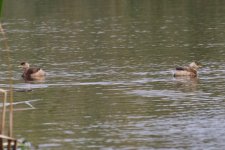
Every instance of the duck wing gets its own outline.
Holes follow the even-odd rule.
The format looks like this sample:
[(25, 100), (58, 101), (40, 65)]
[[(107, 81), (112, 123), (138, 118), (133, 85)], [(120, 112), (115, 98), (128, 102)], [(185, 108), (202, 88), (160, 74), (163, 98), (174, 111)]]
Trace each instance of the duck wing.
[(39, 71), (41, 68), (30, 68), (27, 70), (27, 74), (31, 74), (30, 75)]
[(176, 70), (187, 70), (187, 68), (185, 67), (176, 67)]

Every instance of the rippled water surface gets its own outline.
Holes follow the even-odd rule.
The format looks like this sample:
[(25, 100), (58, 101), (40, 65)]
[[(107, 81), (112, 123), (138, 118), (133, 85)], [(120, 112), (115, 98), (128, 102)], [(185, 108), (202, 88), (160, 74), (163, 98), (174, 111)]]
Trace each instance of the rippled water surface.
[[(4, 5), (4, 13), (2, 21), (6, 31), (11, 51), (10, 58), (13, 71), (13, 87), (17, 90), (32, 89), (32, 92), (14, 92), (14, 100), (18, 102), (28, 100), (33, 100), (32, 104), (36, 109), (15, 112), (14, 136), (18, 138), (25, 138), (32, 143), (35, 149), (46, 150), (69, 150), (73, 149), (88, 150), (96, 149), (107, 150), (117, 149), (130, 150), (139, 149), (143, 150), (156, 149), (164, 150), (217, 149), (225, 149), (225, 102), (224, 98), (225, 64), (225, 2), (219, 1), (190, 0), (158, 1), (147, 0), (141, 1), (126, 0), (122, 1), (112, 0), (105, 1), (101, 0), (94, 1), (90, 0), (43, 1), (7, 0)], [(21, 78), (21, 70), (17, 67), (21, 61), (28, 61), (34, 66), (42, 67), (47, 73), (47, 80), (40, 82), (24, 82)], [(186, 65), (195, 60), (201, 62), (204, 66), (200, 69), (198, 78), (174, 78), (171, 73), (175, 67), (181, 65)], [(1, 45), (0, 65), (1, 69), (0, 76), (0, 88), (8, 88), (8, 56), (2, 43)], [(26, 105), (14, 107), (28, 107)]]

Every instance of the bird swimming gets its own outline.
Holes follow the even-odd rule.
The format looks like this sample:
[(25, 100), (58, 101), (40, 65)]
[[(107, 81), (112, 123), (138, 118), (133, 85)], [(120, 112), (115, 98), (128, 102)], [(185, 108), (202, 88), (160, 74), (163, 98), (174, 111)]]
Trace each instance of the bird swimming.
[(197, 77), (197, 70), (201, 67), (200, 63), (196, 62), (193, 62), (188, 65), (190, 66), (184, 67), (176, 67), (176, 70), (173, 75), (175, 76), (173, 77), (182, 76)]
[(46, 74), (45, 71), (40, 68), (30, 68), (30, 67), (29, 63), (25, 62), (23, 62), (20, 64), (23, 70), (23, 72), (22, 77), (26, 80), (37, 80), (42, 79), (44, 78)]

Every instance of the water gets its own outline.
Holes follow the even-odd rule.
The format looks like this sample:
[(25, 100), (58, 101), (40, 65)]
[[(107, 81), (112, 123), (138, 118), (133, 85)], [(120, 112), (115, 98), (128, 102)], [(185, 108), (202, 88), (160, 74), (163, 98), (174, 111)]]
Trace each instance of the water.
[[(114, 149), (130, 150), (135, 149), (185, 150), (194, 149), (224, 149), (225, 125), (224, 117), (225, 113), (224, 88), (225, 75), (224, 54), (225, 41), (224, 34), (225, 15), (224, 2), (220, 1), (189, 0), (177, 1), (154, 1), (150, 0), (142, 1), (117, 1), (113, 0), (105, 1), (101, 0), (93, 1), (66, 0), (62, 2), (58, 0), (50, 1), (7, 0), (4, 6), (3, 25), (6, 30), (9, 44), (12, 51), (11, 60), (13, 71), (14, 88), (18, 90), (25, 89), (32, 89), (32, 92), (14, 92), (14, 101), (37, 100), (31, 103), (37, 109), (22, 111), (15, 111), (14, 135), (18, 138), (25, 138), (32, 143), (35, 149), (45, 150), (78, 149), (84, 150), (93, 149), (109, 150)], [(20, 78), (21, 70), (17, 67), (21, 61), (28, 61), (34, 66), (39, 66), (46, 70), (47, 76), (46, 81), (27, 83)], [(172, 71), (178, 65), (186, 65), (195, 59), (203, 64), (197, 79), (181, 78), (173, 78)], [(1, 69), (1, 88), (8, 88), (7, 55), (1, 45), (0, 65)]]

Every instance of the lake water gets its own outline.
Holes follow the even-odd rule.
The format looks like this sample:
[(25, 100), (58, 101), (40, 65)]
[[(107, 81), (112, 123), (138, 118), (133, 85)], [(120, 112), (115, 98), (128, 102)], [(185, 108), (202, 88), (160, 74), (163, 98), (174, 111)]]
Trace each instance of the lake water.
[[(225, 96), (224, 92), (225, 72), (225, 1), (185, 0), (175, 0), (171, 1), (161, 0), (157, 1), (153, 0), (95, 0), (56, 0), (52, 1), (42, 0), (6, 0), (4, 4), (4, 11), (2, 22), (6, 31), (11, 51), (10, 59), (13, 71), (13, 86), (16, 90), (27, 89), (32, 89), (32, 92), (14, 92), (14, 101), (37, 100), (31, 103), (36, 109), (14, 112), (14, 135), (18, 138), (24, 138), (31, 142), (35, 149), (42, 150), (71, 150), (75, 149), (84, 150), (112, 150), (116, 149), (125, 150), (188, 150), (192, 149), (217, 150), (225, 149)], [(47, 73), (46, 81), (26, 83), (21, 78), (21, 71), (17, 66), (23, 61), (27, 61), (33, 66), (42, 67)], [(187, 78), (173, 78), (172, 72), (176, 66), (186, 65), (195, 60), (201, 62), (204, 66), (200, 69), (198, 78), (191, 79)], [(1, 67), (0, 88), (8, 88), (8, 79), (7, 54), (1, 43), (0, 67)]]

